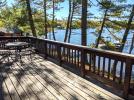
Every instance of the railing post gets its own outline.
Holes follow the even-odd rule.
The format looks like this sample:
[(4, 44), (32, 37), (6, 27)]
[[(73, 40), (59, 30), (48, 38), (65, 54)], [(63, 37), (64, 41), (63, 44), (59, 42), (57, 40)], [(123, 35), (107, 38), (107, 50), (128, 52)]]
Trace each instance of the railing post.
[(60, 67), (62, 65), (62, 61), (61, 50), (61, 46), (62, 45), (58, 44), (57, 49), (57, 54)]
[(44, 59), (47, 59), (47, 48), (48, 50), (47, 45), (47, 41), (45, 40), (44, 44), (44, 48), (45, 52), (44, 53)]
[(38, 39), (37, 38), (33, 38), (33, 42), (36, 49), (37, 51), (38, 47), (37, 49), (37, 43)]
[(82, 49), (81, 52), (81, 76), (84, 77), (85, 77), (85, 67), (86, 55), (84, 49)]
[(32, 38), (30, 37), (26, 37), (28, 38), (28, 42), (33, 45), (32, 42)]
[(38, 54), (39, 50), (39, 42), (38, 38), (33, 38), (34, 46), (36, 49), (35, 50)]
[(123, 96), (125, 99), (128, 99), (129, 92), (130, 86), (131, 75), (132, 69), (132, 63), (131, 59), (127, 58), (129, 59), (126, 59), (126, 63), (125, 74), (124, 83)]

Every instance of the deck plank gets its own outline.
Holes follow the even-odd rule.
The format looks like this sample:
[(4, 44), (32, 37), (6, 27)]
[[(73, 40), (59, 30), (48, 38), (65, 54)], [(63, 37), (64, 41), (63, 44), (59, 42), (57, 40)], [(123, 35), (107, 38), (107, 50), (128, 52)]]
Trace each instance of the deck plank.
[(29, 100), (29, 98), (27, 94), (20, 84), (16, 79), (13, 74), (9, 74), (9, 77), (16, 88), (17, 91), (21, 99), (22, 98), (26, 100)]
[[(28, 74), (28, 76), (26, 72), (25, 75), (23, 78), (24, 79), (26, 79), (24, 80), (30, 82), (28, 83), (33, 85), (32, 86), (31, 88), (34, 93), (35, 95), (36, 93), (36, 98), (38, 99), (42, 99), (40, 100), (45, 99), (47, 99), (45, 100), (51, 99), (55, 100), (55, 97), (50, 93), (45, 89), (47, 88), (45, 88), (41, 85), (39, 81), (36, 81), (38, 80), (34, 77), (32, 76), (34, 75)], [(17, 68), (18, 68), (24, 71), (24, 69), (18, 64), (16, 64)], [(33, 96), (32, 98), (34, 98)], [(27, 85), (28, 85), (28, 84), (27, 83)], [(30, 97), (30, 99), (31, 99), (31, 98)]]
[[(46, 71), (44, 71), (44, 72), (40, 74), (43, 79), (45, 80), (46, 77), (45, 77), (47, 74), (47, 77), (50, 77), (46, 79), (51, 82), (53, 81), (53, 85), (52, 83), (50, 83), (58, 89), (57, 91), (61, 91), (59, 92), (63, 94), (61, 95), (63, 95), (68, 99), (80, 99), (81, 100), (86, 98), (83, 97), (79, 95), (81, 94), (77, 93), (81, 91), (76, 91), (75, 89), (75, 91), (72, 89), (73, 87), (70, 88), (67, 84), (69, 83), (65, 82), (64, 82), (58, 79), (59, 78), (54, 76), (56, 75), (52, 75), (52, 72), (51, 74)], [(87, 98), (91, 100), (94, 98)], [(41, 69), (43, 70), (42, 67)]]
[[(101, 98), (110, 99), (116, 99), (118, 100), (123, 98), (120, 98), (120, 97), (113, 94), (108, 91), (107, 91), (100, 87), (80, 77), (74, 74), (59, 66), (49, 61), (44, 61), (44, 59), (41, 60), (40, 58), (40, 66), (43, 65), (41, 66), (45, 66), (50, 69), (53, 69), (54, 72), (69, 82), (73, 83), (73, 85), (75, 85), (77, 87), (81, 88), (81, 90), (86, 91), (84, 92), (90, 94), (91, 92), (91, 95), (96, 96), (100, 99), (100, 98), (103, 99)], [(34, 62), (36, 63), (39, 61), (35, 62), (37, 61)]]
[(0, 96), (1, 100), (11, 100), (11, 98), (8, 90), (6, 85), (4, 81), (4, 79), (2, 75), (2, 71), (0, 74), (0, 84), (2, 89), (0, 91)]
[[(83, 92), (79, 89), (73, 86), (75, 85), (71, 84), (65, 80), (61, 77), (56, 74), (51, 74), (53, 73), (50, 74), (46, 71), (45, 71), (41, 74), (46, 75), (48, 75), (48, 77), (55, 81), (56, 84), (61, 84), (62, 87), (61, 88), (63, 87), (65, 90), (68, 90), (68, 93), (75, 94), (71, 97), (76, 97), (78, 99), (79, 97), (80, 100), (82, 99), (86, 99), (89, 100), (87, 99), (94, 100), (95, 98), (90, 96), (87, 94)], [(42, 68), (43, 70), (43, 67), (39, 67)], [(49, 70), (51, 69), (46, 69)]]
[[(29, 71), (30, 74), (30, 77), (34, 78), (36, 80), (36, 82), (40, 82), (44, 87), (47, 88), (49, 91), (51, 91), (51, 94), (53, 94), (57, 99), (62, 99), (63, 100), (66, 99), (64, 96), (61, 95), (59, 92), (59, 91), (56, 91), (56, 89), (53, 86), (50, 85), (50, 83), (48, 83), (46, 81), (44, 81), (44, 79), (41, 78), (38, 74), (35, 74), (35, 71), (33, 75), (33, 72), (31, 72)], [(24, 66), (23, 66), (24, 67)], [(35, 75), (34, 74), (35, 74)], [(34, 77), (33, 77), (34, 76)], [(52, 97), (52, 96), (51, 97)]]
[(4, 93), (2, 98), (5, 100), (12, 100), (10, 96), (9, 92), (5, 83), (5, 81), (2, 85)]
[[(94, 93), (93, 92), (86, 89), (83, 89), (83, 86), (81, 89), (79, 84), (77, 87), (77, 84), (72, 80), (65, 77), (66, 76), (61, 77), (62, 72), (61, 71), (57, 73), (52, 77), (55, 78), (64, 83), (68, 83), (66, 84), (77, 93), (78, 91), (78, 94), (83, 96), (85, 99), (89, 99), (88, 97), (90, 97), (90, 99), (95, 99), (99, 99), (97, 98), (98, 96), (98, 95)], [(57, 70), (55, 69), (54, 69), (55, 71)], [(46, 74), (46, 72), (43, 73)], [(49, 67), (49, 66), (48, 65), (48, 67)], [(60, 73), (60, 74), (59, 75), (59, 73)]]
[(11, 79), (9, 78), (7, 73), (5, 73), (1, 74), (5, 77), (7, 77), (5, 80), (5, 84), (7, 87), (10, 95), (13, 100), (21, 100), (20, 96), (19, 95), (17, 90), (16, 89), (16, 88), (13, 83)]
[(113, 99), (111, 98), (116, 99), (123, 99), (121, 98), (120, 97), (115, 95), (108, 91), (107, 91), (100, 87), (82, 78), (72, 73), (70, 75), (70, 72), (63, 68), (56, 65), (55, 66), (56, 67), (53, 67), (54, 65), (54, 63), (50, 62), (49, 63), (53, 65), (53, 66), (51, 66), (47, 65), (50, 67), (53, 69), (54, 69), (55, 73), (57, 73), (61, 76), (62, 75), (61, 71), (64, 71), (64, 75), (63, 78), (64, 78), (70, 82), (72, 83), (76, 83), (74, 84), (77, 88), (78, 87), (85, 91), (87, 89), (91, 91), (96, 94), (98, 94), (99, 97), (105, 97), (105, 99)]
[[(5, 69), (0, 73), (1, 87), (3, 89), (3, 93), (0, 93), (0, 96), (5, 98), (3, 99), (7, 100), (55, 100), (102, 100), (121, 100), (123, 99), (110, 92), (96, 85), (89, 81), (88, 81), (73, 73), (48, 60), (44, 60), (41, 56), (37, 55), (33, 58), (32, 62), (26, 57), (22, 58), (23, 63), (18, 62), (14, 62), (8, 71)], [(5, 78), (4, 80), (2, 79)]]
[[(12, 72), (12, 76), (14, 76), (18, 82), (19, 84), (17, 85), (21, 85), (27, 95), (29, 99), (33, 99), (34, 100), (35, 96), (36, 97), (34, 93), (31, 93), (31, 91), (32, 91), (30, 87), (28, 87), (28, 86), (23, 78), (22, 77), (20, 81), (16, 76), (17, 72)], [(24, 98), (23, 97), (23, 99), (24, 99)]]
[(97, 100), (98, 98), (101, 99), (99, 98), (103, 99), (101, 98), (105, 99), (103, 98), (108, 99), (113, 99), (111, 98), (116, 99), (122, 99), (117, 96), (113, 95), (110, 95), (112, 94), (106, 91), (103, 91), (103, 89), (93, 84), (88, 85), (90, 84), (85, 84), (85, 81), (79, 77), (76, 76), (72, 74), (69, 73), (71, 72), (68, 72), (64, 71), (64, 76), (62, 76), (62, 72), (64, 69), (59, 70), (58, 68), (57, 70), (57, 66), (56, 68), (57, 64), (54, 68), (54, 66), (50, 66), (50, 64), (48, 64), (49, 69), (51, 67), (55, 72), (56, 73), (60, 76), (64, 77), (62, 78), (68, 81), (66, 82), (70, 82), (71, 83), (78, 88), (86, 93), (87, 93), (96, 98)]
[[(37, 98), (35, 94), (31, 88), (31, 87), (28, 86), (27, 82), (24, 82), (26, 81), (22, 78), (20, 82), (19, 80), (20, 84), (22, 84), (22, 86), (26, 92), (27, 96), (28, 94), (29, 99), (36, 100)], [(18, 80), (17, 77), (16, 80)], [(14, 74), (14, 73), (13, 72), (13, 74)], [(23, 97), (23, 99), (24, 99), (24, 98)]]
[[(37, 95), (37, 92), (38, 92), (38, 88), (36, 87), (33, 82), (31, 82), (31, 80), (30, 80), (26, 77), (27, 75), (23, 75), (23, 77), (20, 77), (19, 74), (21, 73), (19, 72), (19, 74), (18, 74), (18, 71), (12, 73), (18, 77), (17, 79), (19, 79), (21, 83), (23, 84), (24, 87), (25, 87), (25, 91), (27, 91), (28, 96), (29, 94), (30, 100), (32, 99), (32, 100), (38, 100), (41, 99), (39, 98), (40, 97), (40, 95)], [(20, 70), (20, 68), (17, 68), (19, 66), (15, 64), (13, 67), (14, 70)], [(24, 99), (23, 97), (22, 99)], [(19, 79), (19, 78), (21, 78)], [(21, 70), (22, 71), (22, 70)], [(20, 79), (21, 79), (21, 80)]]

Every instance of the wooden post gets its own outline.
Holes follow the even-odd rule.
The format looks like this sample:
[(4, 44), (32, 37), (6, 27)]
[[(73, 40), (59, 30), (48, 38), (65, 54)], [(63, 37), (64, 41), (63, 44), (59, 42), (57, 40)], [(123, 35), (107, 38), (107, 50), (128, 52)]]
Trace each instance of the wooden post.
[(47, 59), (47, 41), (45, 41), (44, 44), (44, 51), (45, 49), (44, 55), (44, 59)]
[(57, 49), (58, 59), (60, 67), (62, 65), (62, 61), (61, 50), (61, 46), (62, 45), (58, 44)]
[(35, 39), (33, 40), (35, 44), (34, 43), (36, 50), (37, 53), (39, 48), (37, 47), (38, 43), (38, 39), (37, 38), (33, 38)]
[(125, 99), (128, 99), (129, 92), (130, 86), (131, 74), (132, 68), (132, 64), (131, 59), (127, 58), (129, 59), (126, 59), (126, 63), (125, 74), (124, 83), (123, 96)]
[(81, 76), (84, 77), (85, 77), (85, 59), (86, 61), (85, 57), (86, 58), (84, 49), (82, 49), (81, 52)]

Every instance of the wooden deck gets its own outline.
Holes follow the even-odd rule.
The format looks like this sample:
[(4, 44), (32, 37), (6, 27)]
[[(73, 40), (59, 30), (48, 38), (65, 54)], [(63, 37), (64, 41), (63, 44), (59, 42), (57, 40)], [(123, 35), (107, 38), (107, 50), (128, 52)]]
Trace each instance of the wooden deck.
[(96, 85), (91, 82), (84, 79), (61, 67), (50, 61), (46, 60), (45, 60), (41, 57), (37, 55), (32, 59), (34, 60), (30, 61), (28, 57), (26, 57), (22, 59), (23, 63), (17, 62), (13, 62), (12, 65), (0, 65), (0, 91), (0, 100), (48, 100), (63, 100), (67, 99), (72, 100), (106, 100), (119, 100), (123, 99), (119, 97), (112, 93), (107, 91)]

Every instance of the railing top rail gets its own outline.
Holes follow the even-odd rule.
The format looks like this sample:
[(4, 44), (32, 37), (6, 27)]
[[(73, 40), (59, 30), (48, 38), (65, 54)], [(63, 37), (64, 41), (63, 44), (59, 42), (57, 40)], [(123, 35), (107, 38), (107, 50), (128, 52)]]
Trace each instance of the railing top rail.
[[(96, 48), (90, 48), (86, 46), (83, 46), (74, 44), (68, 43), (57, 41), (46, 39), (39, 39), (39, 38), (37, 39), (44, 41), (42, 40), (46, 41), (51, 42), (58, 44), (64, 45), (67, 46), (71, 46), (77, 48), (83, 49), (93, 52), (97, 53), (101, 53), (102, 55), (102, 53), (108, 55), (113, 55), (114, 57), (114, 55), (119, 57), (123, 57), (127, 58), (134, 59), (134, 55), (120, 52), (113, 51), (100, 49)], [(32, 36), (32, 38), (33, 38), (33, 37)], [(35, 37), (34, 36), (34, 38), (35, 38)]]
[[(93, 52), (99, 54), (99, 53), (102, 54), (107, 55), (111, 55), (124, 58), (130, 59), (134, 60), (134, 55), (125, 53), (117, 52), (115, 51), (105, 50), (93, 48), (90, 48), (86, 46), (83, 46), (74, 44), (68, 43), (57, 41), (46, 39), (42, 39), (35, 37), (29, 37), (21, 36), (22, 38), (29, 38), (38, 39), (38, 40), (50, 42), (65, 46), (66, 46), (70, 47), (68, 46), (72, 47), (77, 48), (75, 49), (82, 50), (83, 49), (87, 51)], [(18, 36), (12, 37), (7, 37), (9, 36), (5, 37), (1, 37), (0, 35), (0, 38), (15, 38), (20, 38), (20, 35), (19, 37)]]

